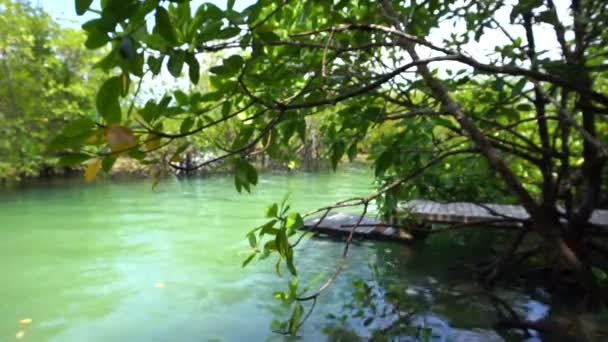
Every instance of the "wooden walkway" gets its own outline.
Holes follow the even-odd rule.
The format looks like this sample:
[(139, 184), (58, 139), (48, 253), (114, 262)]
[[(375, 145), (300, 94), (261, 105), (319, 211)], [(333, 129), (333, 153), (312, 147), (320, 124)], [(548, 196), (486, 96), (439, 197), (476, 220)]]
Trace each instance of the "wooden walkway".
[[(496, 220), (502, 218), (512, 218), (520, 220), (524, 220), (529, 218), (529, 216), (522, 206), (514, 205), (488, 204), (480, 204), (460, 202), (448, 203), (441, 203), (432, 201), (420, 200), (413, 200), (400, 205), (404, 210), (409, 211), (414, 215), (427, 222), (436, 223), (465, 223)], [(590, 222), (596, 225), (608, 228), (608, 210), (595, 210), (592, 216)]]
[[(316, 233), (331, 235), (348, 236), (360, 217), (359, 215), (342, 213), (331, 213), (326, 216), (322, 222), (318, 223), (321, 218), (314, 218), (305, 220), (304, 225), (305, 229), (311, 229)], [(410, 234), (399, 229), (394, 228), (373, 217), (366, 216), (355, 230), (354, 237), (362, 237), (372, 239), (381, 239), (403, 241), (407, 241), (413, 238)]]
[[(495, 221), (499, 219), (510, 218), (523, 221), (529, 217), (523, 207), (515, 205), (485, 204), (478, 204), (461, 202), (449, 203), (443, 203), (421, 200), (413, 200), (402, 204), (401, 208), (427, 223), (442, 223), (461, 224), (478, 222)], [(357, 223), (360, 215), (341, 213), (330, 213), (323, 221), (319, 223), (320, 218), (305, 219), (304, 225), (305, 229), (311, 229), (316, 233), (344, 236), (349, 235), (353, 226)], [(410, 240), (414, 237), (403, 230), (395, 228), (373, 217), (364, 217), (361, 223), (354, 231), (354, 236), (372, 239), (385, 239), (405, 242)], [(591, 223), (608, 229), (608, 210), (596, 210), (591, 217)]]

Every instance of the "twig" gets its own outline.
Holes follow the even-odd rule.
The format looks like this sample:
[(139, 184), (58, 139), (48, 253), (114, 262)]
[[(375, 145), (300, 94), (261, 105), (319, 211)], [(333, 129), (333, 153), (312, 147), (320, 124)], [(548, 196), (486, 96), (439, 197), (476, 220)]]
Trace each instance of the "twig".
[(293, 244), (290, 246), (294, 249), (301, 241), (305, 235), (311, 231), (315, 230), (327, 216), (333, 208), (327, 208), (323, 215), (320, 218), (314, 225), (308, 228), (306, 227), (305, 226), (306, 230), (303, 234), (301, 234), (297, 241)]
[(474, 203), (475, 205), (480, 207), (484, 209), (490, 214), (494, 216), (502, 217), (509, 220), (518, 222), (525, 223), (529, 222), (529, 219), (525, 219), (514, 217), (504, 214), (500, 213), (488, 206), (484, 204), (480, 203)]
[(297, 301), (303, 301), (312, 300), (316, 298), (330, 286), (336, 280), (338, 276), (341, 272), (344, 266), (350, 245), (352, 241), (356, 228), (360, 225), (368, 209), (369, 201), (365, 201), (363, 210), (357, 222), (351, 229), (348, 237), (345, 243), (341, 256), (339, 260), (335, 271), (329, 279), (320, 287), (313, 294), (306, 296), (297, 298)]
[(566, 122), (577, 130), (585, 140), (600, 152), (600, 157), (604, 157), (608, 156), (608, 150), (605, 145), (589, 132), (579, 125), (573, 117), (554, 99), (545, 92), (537, 81), (533, 81), (535, 87), (539, 93), (543, 96), (545, 100), (549, 101), (557, 108), (560, 115)]
[(144, 77), (147, 72), (139, 78), (138, 84), (136, 88), (136, 90), (134, 94), (127, 113), (127, 116), (130, 116), (134, 108), (135, 102), (141, 89), (142, 84), (143, 80)]
[(284, 112), (279, 112), (268, 124), (261, 132), (257, 137), (247, 144), (233, 151), (231, 151), (225, 154), (201, 163), (194, 166), (188, 167), (184, 167), (172, 163), (168, 163), (172, 168), (183, 171), (191, 171), (196, 170), (205, 166), (211, 164), (221, 161), (233, 155), (239, 154), (244, 152), (256, 145), (269, 131), (273, 129), (275, 125), (279, 122)]

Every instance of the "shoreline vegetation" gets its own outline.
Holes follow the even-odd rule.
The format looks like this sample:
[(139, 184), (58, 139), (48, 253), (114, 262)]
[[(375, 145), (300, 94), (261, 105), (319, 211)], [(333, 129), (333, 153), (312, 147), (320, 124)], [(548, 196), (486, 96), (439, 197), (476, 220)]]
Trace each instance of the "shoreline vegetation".
[[(222, 164), (204, 167), (187, 173), (167, 166), (161, 170), (153, 169), (146, 165), (142, 164), (139, 160), (126, 156), (117, 158), (112, 169), (101, 177), (106, 179), (125, 178), (144, 178), (174, 176), (179, 178), (196, 177), (203, 177), (217, 175), (230, 175), (235, 172), (231, 164)], [(52, 180), (58, 178), (83, 178), (85, 173), (86, 165), (66, 166), (49, 166), (45, 165), (34, 175), (24, 175), (20, 177), (12, 178), (0, 178), (0, 186), (15, 185), (43, 180)], [(310, 172), (331, 171), (332, 167), (327, 160), (316, 160), (309, 165), (292, 168), (279, 162), (266, 160), (264, 161), (258, 159), (251, 160), (251, 164), (255, 166), (260, 173), (269, 173), (282, 172), (289, 173)], [(356, 160), (342, 163), (341, 167), (356, 167), (360, 168), (373, 166), (373, 164), (363, 156), (359, 156)], [(187, 168), (186, 158), (179, 163)]]

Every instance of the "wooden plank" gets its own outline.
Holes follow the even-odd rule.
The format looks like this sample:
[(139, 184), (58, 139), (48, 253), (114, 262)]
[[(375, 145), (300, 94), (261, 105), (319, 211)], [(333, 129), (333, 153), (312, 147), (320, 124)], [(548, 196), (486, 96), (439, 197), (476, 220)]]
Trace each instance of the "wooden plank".
[[(472, 203), (460, 202), (448, 203), (444, 204), (431, 201), (415, 200), (402, 204), (410, 208), (412, 213), (429, 222), (446, 223), (466, 223), (498, 219), (502, 215), (519, 219), (527, 219), (529, 216), (522, 206), (514, 205), (505, 205), (492, 203), (484, 204), (482, 206)], [(608, 210), (595, 210), (591, 217), (590, 222), (596, 225), (608, 228)], [(484, 207), (484, 206), (489, 208), (498, 215), (493, 214)]]
[[(304, 229), (312, 229), (315, 233), (319, 233), (334, 236), (348, 236), (359, 220), (360, 216), (351, 214), (339, 213), (333, 213), (328, 215), (322, 222), (318, 223), (319, 218), (314, 218), (305, 220), (304, 225)], [(412, 236), (393, 227), (387, 226), (387, 224), (373, 217), (365, 216), (361, 222), (361, 225), (354, 230), (353, 236), (360, 238), (393, 240), (395, 241), (406, 242), (411, 240)]]

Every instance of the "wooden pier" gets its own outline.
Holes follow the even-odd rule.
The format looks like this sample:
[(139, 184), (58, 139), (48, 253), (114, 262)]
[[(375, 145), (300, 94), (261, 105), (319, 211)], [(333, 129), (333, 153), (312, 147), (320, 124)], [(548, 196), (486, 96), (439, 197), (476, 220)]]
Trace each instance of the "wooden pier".
[[(503, 218), (511, 218), (515, 220), (527, 220), (529, 216), (523, 207), (518, 205), (488, 204), (479, 204), (463, 202), (444, 203), (422, 200), (412, 200), (401, 205), (402, 209), (409, 212), (424, 221), (432, 223), (440, 223), (461, 224), (475, 222), (482, 222), (495, 220)], [(590, 222), (598, 226), (608, 228), (608, 210), (595, 210), (592, 215)]]
[[(490, 204), (479, 204), (462, 202), (444, 203), (422, 200), (413, 200), (400, 205), (401, 209), (423, 222), (428, 223), (463, 224), (479, 222), (488, 222), (488, 226), (494, 221), (505, 219), (512, 219), (513, 226), (518, 226), (518, 222), (530, 218), (522, 206), (514, 205)], [(361, 216), (355, 214), (337, 213), (330, 213), (323, 221), (319, 223), (320, 218), (305, 219), (305, 229), (310, 229), (316, 233), (348, 236)], [(378, 219), (366, 215), (353, 233), (355, 237), (393, 240), (405, 242), (410, 240), (414, 237), (404, 230), (393, 227)], [(608, 229), (608, 210), (595, 210), (592, 216), (590, 222), (598, 226)]]
[[(305, 228), (312, 229), (313, 232), (329, 235), (348, 236), (360, 217), (359, 215), (342, 213), (330, 213), (319, 223), (320, 218), (314, 218), (305, 220), (304, 224)], [(373, 217), (365, 216), (354, 232), (354, 237), (362, 237), (370, 239), (381, 239), (403, 241), (411, 240), (413, 236), (405, 231), (395, 228)]]

